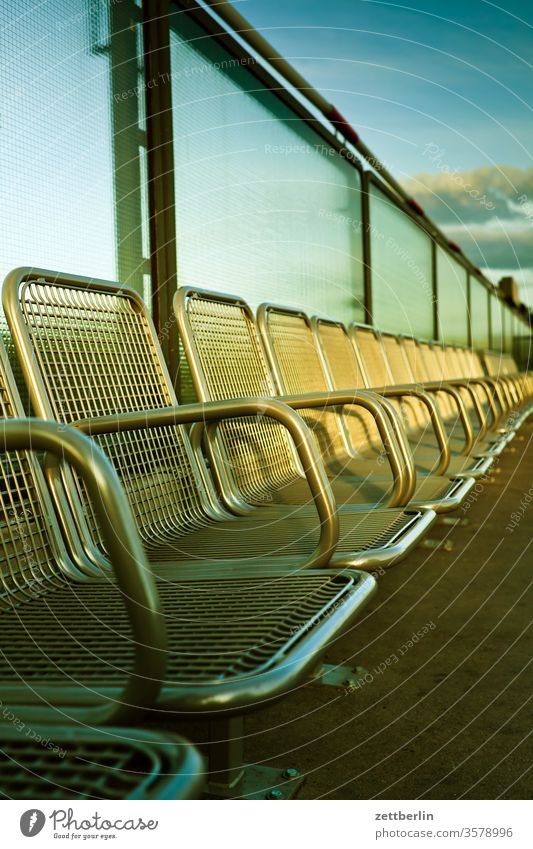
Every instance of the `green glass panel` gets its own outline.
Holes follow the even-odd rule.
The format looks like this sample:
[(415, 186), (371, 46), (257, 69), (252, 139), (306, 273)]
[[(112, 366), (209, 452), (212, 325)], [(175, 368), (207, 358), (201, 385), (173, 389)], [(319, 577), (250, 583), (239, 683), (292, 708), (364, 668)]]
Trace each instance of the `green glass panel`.
[(360, 176), (357, 171), (255, 77), (246, 64), (232, 57), (183, 13), (172, 16), (171, 63), (179, 285), (191, 285), (242, 295), (254, 306), (265, 300), (300, 306), (312, 312), (323, 312), (347, 321), (364, 319)]
[(488, 311), (489, 305), (488, 301), (489, 295), (487, 289), (475, 278), (471, 275), (470, 280), (470, 298), (472, 330), (472, 344), (475, 349), (485, 349), (489, 348), (489, 326)]
[[(144, 268), (119, 261), (126, 248), (129, 258), (141, 231), (138, 209), (132, 202), (139, 187), (132, 184), (133, 166), (123, 167), (132, 150), (137, 152), (139, 143), (135, 125), (122, 132), (118, 120), (124, 108), (119, 100), (130, 69), (135, 83), (137, 76), (136, 55), (117, 54), (125, 40), (116, 36), (118, 16), (128, 14), (117, 4), (79, 0), (3, 0), (0, 41), (1, 133), (0, 181), (3, 199), (0, 208), (0, 279), (13, 267), (24, 265), (37, 266), (95, 277), (116, 278), (125, 267), (132, 268), (127, 280), (141, 292)], [(115, 175), (120, 171), (123, 197), (118, 221)], [(123, 69), (114, 78), (121, 88), (114, 92), (112, 67)], [(137, 112), (137, 97), (133, 95), (127, 99)]]
[(433, 308), (434, 300), (432, 282), (432, 249), (430, 237), (416, 225), (414, 221), (395, 205), (375, 186), (370, 184), (370, 230), (372, 285), (372, 308), (374, 325), (381, 328), (429, 339), (433, 337)]
[(500, 300), (496, 296), (492, 295), (489, 297), (491, 313), (491, 348), (496, 351), (500, 351), (503, 350), (503, 337), (502, 314), (502, 305)]
[(462, 265), (442, 248), (437, 246), (437, 279), (438, 329), (439, 339), (450, 344), (468, 345), (469, 341), (468, 312), (468, 278), (466, 270)]

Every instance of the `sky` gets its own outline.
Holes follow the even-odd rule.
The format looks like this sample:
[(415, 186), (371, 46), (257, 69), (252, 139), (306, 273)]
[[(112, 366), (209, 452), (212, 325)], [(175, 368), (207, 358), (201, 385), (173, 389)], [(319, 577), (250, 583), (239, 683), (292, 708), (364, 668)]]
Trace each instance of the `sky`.
[(533, 306), (533, 3), (516, 0), (499, 4), (482, 0), (406, 0), (402, 3), (369, 0), (234, 0), (234, 6), (346, 116), (367, 144), (400, 181), (404, 181), (430, 214), (496, 282), (504, 274), (513, 273), (521, 286), (522, 297)]

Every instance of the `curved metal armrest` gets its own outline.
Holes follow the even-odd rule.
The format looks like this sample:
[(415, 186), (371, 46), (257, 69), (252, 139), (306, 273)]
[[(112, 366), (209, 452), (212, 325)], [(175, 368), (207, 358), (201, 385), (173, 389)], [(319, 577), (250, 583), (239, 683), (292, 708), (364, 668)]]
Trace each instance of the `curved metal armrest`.
[(74, 468), (84, 481), (96, 513), (106, 543), (116, 579), (124, 600), (132, 630), (132, 641), (135, 646), (134, 667), (121, 694), (114, 699), (112, 704), (88, 709), (90, 721), (107, 722), (124, 722), (136, 718), (155, 703), (165, 677), (167, 656), (166, 630), (155, 583), (150, 572), (128, 501), (115, 471), (104, 453), (92, 440), (64, 425), (38, 419), (11, 419), (2, 421), (0, 428), (0, 451), (46, 451), (61, 459)]
[(507, 375), (501, 375), (497, 377), (489, 375), (486, 375), (484, 379), (492, 385), (503, 408), (505, 405), (505, 412), (513, 408), (513, 400), (511, 388), (515, 386), (514, 382), (507, 379)]
[[(497, 422), (500, 414), (497, 408), (493, 393), (490, 390), (484, 378), (474, 377), (469, 377), (463, 380), (457, 379), (458, 384), (464, 386), (471, 391), (472, 396), (475, 403), (478, 398), (471, 388), (472, 385), (481, 387), (485, 395), (488, 402), (492, 418), (492, 423), (494, 426)], [(482, 430), (478, 437), (483, 437), (487, 431), (488, 425), (487, 417), (483, 415)], [(484, 414), (480, 405), (480, 414)], [(452, 385), (455, 385), (456, 380), (452, 380)], [(500, 396), (498, 399), (501, 405)], [(504, 408), (502, 405), (502, 412)]]
[(250, 417), (258, 414), (277, 420), (289, 431), (305, 474), (320, 521), (320, 538), (315, 551), (305, 565), (317, 568), (327, 565), (336, 547), (339, 536), (339, 523), (335, 500), (323, 464), (304, 420), (288, 406), (274, 398), (243, 398), (201, 403), (84, 419), (71, 424), (83, 432), (92, 435), (115, 433), (150, 428), (189, 424), (196, 422), (217, 422), (227, 419)]
[[(478, 396), (474, 390), (473, 385), (478, 382), (475, 378), (446, 378), (446, 385), (467, 391), (473, 403), (480, 425), (480, 429), (477, 438), (482, 438), (486, 432), (488, 424), (487, 419)], [(434, 391), (434, 384), (428, 384), (428, 391)], [(436, 386), (440, 386), (439, 382), (435, 382)]]
[(406, 385), (399, 385), (391, 387), (381, 387), (373, 390), (385, 397), (414, 397), (421, 401), (427, 408), (438, 445), (440, 458), (437, 466), (433, 471), (434, 475), (443, 475), (450, 462), (450, 453), (449, 444), (446, 436), (442, 419), (436, 403), (423, 388)]
[(280, 396), (279, 400), (296, 410), (303, 409), (314, 409), (328, 407), (360, 406), (367, 410), (373, 417), (379, 432), (383, 447), (392, 471), (394, 484), (390, 502), (390, 506), (403, 506), (410, 500), (416, 484), (416, 473), (411, 455), (399, 449), (397, 439), (405, 438), (401, 430), (401, 424), (391, 417), (389, 410), (385, 409), (381, 398), (372, 391), (360, 390), (351, 391), (333, 390), (326, 392), (303, 393), (300, 395)]
[(467, 455), (472, 450), (474, 443), (474, 435), (473, 428), (462, 398), (459, 389), (449, 384), (449, 382), (432, 381), (434, 382), (426, 382), (420, 385), (425, 392), (444, 392), (450, 395), (453, 399), (457, 407), (461, 423), (465, 437), (465, 443), (462, 453)]

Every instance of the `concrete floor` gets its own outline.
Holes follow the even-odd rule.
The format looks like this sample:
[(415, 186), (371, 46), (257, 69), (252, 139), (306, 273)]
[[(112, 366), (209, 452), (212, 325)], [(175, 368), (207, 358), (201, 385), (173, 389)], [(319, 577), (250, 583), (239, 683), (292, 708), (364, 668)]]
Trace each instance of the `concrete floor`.
[[(469, 509), (452, 515), (468, 517), (467, 527), (436, 527), (431, 536), (453, 540), (454, 552), (418, 548), (407, 560), (379, 576), (378, 594), (358, 624), (329, 651), (328, 662), (363, 665), (370, 673), (365, 684), (352, 692), (307, 685), (271, 708), (246, 718), (246, 756), (249, 761), (296, 767), (307, 775), (299, 799), (401, 798), (455, 799), (530, 798), (533, 787), (531, 732), (533, 684), (530, 629), (532, 616), (533, 424), (528, 424), (498, 462), (497, 483), (483, 485), (483, 490), (471, 498)], [(512, 532), (506, 528), (522, 502), (526, 505), (523, 516)], [(423, 634), (416, 640), (410, 640), (415, 632)]]

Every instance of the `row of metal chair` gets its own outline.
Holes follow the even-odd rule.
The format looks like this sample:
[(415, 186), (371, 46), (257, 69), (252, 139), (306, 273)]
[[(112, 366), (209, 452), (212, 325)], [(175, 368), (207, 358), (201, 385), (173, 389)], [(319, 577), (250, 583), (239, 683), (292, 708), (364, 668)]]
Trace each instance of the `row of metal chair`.
[[(241, 718), (245, 712), (273, 701), (315, 675), (327, 647), (348, 627), (375, 590), (375, 579), (357, 570), (312, 568), (328, 564), (338, 533), (336, 507), (313, 442), (300, 416), (274, 400), (178, 406), (149, 318), (140, 299), (116, 286), (23, 271), (12, 274), (3, 291), (6, 314), (30, 393), (33, 412), (47, 422), (33, 421), (26, 443), (14, 447), (47, 451), (42, 472), (33, 453), (16, 456), (25, 473), (4, 471), (3, 486), (12, 509), (5, 512), (2, 537), (10, 543), (2, 569), (3, 647), (0, 681), (6, 700), (23, 716), (46, 703), (45, 718), (56, 714), (74, 721), (128, 723), (143, 716), (168, 724), (196, 718), (209, 723), (210, 793), (264, 795), (281, 784), (285, 796), (296, 783), (292, 773), (243, 769)], [(183, 425), (260, 413), (277, 417), (288, 429), (308, 481), (317, 516), (300, 516), (291, 506), (279, 520), (257, 515), (235, 517), (221, 505), (204, 459)], [(111, 467), (98, 471), (100, 484), (97, 490), (84, 465), (99, 458), (98, 441), (121, 478), (130, 503), (95, 505), (112, 481)], [(7, 359), (3, 351), (4, 436), (23, 411)], [(68, 450), (74, 435), (68, 424), (95, 434), (94, 449)], [(43, 427), (55, 428), (53, 446), (42, 439)], [(24, 545), (33, 547), (30, 568)]]
[[(179, 329), (199, 403), (179, 406), (147, 309), (135, 292), (115, 284), (32, 269), (17, 269), (7, 277), (3, 292), (4, 309), (34, 415), (47, 422), (12, 422), (25, 413), (4, 350), (1, 359), (5, 449), (18, 452), (5, 455), (2, 590), (4, 621), (0, 687), (17, 712), (120, 725), (148, 719), (180, 724), (193, 717), (208, 725), (209, 792), (216, 795), (289, 796), (297, 784), (293, 772), (244, 768), (241, 717), (320, 675), (321, 662), (331, 642), (347, 629), (376, 589), (371, 571), (401, 560), (427, 533), (439, 513), (457, 508), (524, 420), (532, 387), (528, 376), (472, 374), (480, 364), (422, 343), (322, 319), (309, 319), (302, 311), (262, 306), (257, 320), (242, 299), (189, 289), (179, 289), (175, 305)], [(27, 437), (9, 443), (10, 432)]]

